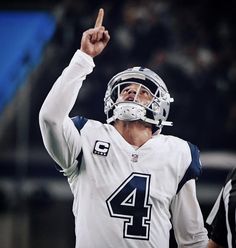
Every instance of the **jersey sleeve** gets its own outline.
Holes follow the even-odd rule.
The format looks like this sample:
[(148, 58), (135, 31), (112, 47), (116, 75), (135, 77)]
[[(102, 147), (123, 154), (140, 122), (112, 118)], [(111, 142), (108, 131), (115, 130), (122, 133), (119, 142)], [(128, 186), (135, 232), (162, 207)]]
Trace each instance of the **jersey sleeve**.
[(83, 82), (88, 74), (92, 72), (94, 66), (95, 66), (92, 58), (86, 54), (78, 50), (74, 55), (69, 65), (64, 70), (53, 86), (46, 98), (41, 108), (39, 115), (39, 120), (40, 128), (44, 144), (47, 150), (50, 155), (62, 169), (65, 175), (69, 177), (73, 175), (77, 167), (78, 161), (77, 159), (81, 151), (81, 140), (80, 135), (73, 121), (69, 116), (70, 111), (74, 105)]
[(186, 153), (185, 157), (191, 161), (180, 182), (175, 196), (171, 204), (172, 221), (175, 237), (179, 247), (186, 247), (203, 248), (207, 247), (208, 240), (207, 231), (204, 226), (204, 222), (201, 210), (197, 199), (196, 190), (196, 184), (195, 180), (200, 176), (201, 172), (201, 164), (199, 156), (199, 151), (196, 145), (189, 143), (188, 144), (189, 149)]
[(196, 191), (195, 180), (192, 179), (186, 182), (183, 186), (179, 192), (174, 198), (171, 205), (172, 221), (174, 233), (178, 246), (181, 247), (206, 248), (208, 241), (207, 231), (204, 226), (203, 216), (196, 196)]

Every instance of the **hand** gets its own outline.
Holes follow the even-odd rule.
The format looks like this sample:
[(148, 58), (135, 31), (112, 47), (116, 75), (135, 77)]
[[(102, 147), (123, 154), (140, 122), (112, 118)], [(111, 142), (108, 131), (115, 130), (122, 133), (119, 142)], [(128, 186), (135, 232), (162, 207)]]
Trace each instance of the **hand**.
[(96, 20), (95, 27), (87, 30), (83, 34), (81, 41), (81, 45), (80, 50), (84, 52), (92, 57), (94, 57), (100, 54), (106, 46), (108, 42), (110, 39), (110, 37), (107, 30), (102, 25), (104, 14), (104, 10), (101, 8), (98, 13), (97, 19)]
[(223, 248), (223, 247), (212, 240), (210, 239), (208, 243), (208, 244), (207, 248)]

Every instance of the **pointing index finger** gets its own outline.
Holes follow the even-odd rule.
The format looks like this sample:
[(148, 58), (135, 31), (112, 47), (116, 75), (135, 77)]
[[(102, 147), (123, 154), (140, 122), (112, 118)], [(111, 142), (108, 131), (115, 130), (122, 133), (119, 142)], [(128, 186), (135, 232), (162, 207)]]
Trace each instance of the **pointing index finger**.
[(103, 8), (100, 8), (98, 14), (95, 25), (95, 28), (103, 26), (102, 25), (104, 15), (104, 11)]

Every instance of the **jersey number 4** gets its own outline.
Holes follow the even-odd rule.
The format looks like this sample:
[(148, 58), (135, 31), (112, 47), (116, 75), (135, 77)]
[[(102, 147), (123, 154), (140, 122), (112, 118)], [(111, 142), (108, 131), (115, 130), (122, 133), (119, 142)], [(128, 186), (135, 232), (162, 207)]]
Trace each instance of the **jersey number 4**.
[(152, 205), (148, 203), (149, 198), (150, 182), (150, 175), (137, 173), (132, 173), (117, 189), (106, 201), (109, 212), (111, 217), (126, 219), (124, 222), (123, 235), (124, 238), (129, 238), (147, 240), (149, 239), (150, 225), (151, 213), (151, 209)]

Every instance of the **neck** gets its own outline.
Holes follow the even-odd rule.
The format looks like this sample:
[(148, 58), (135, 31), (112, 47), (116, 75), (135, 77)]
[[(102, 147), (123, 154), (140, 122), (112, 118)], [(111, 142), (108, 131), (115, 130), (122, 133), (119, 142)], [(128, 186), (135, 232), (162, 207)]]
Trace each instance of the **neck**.
[(126, 141), (132, 145), (139, 147), (141, 146), (150, 139), (152, 138), (152, 129), (151, 125), (141, 121), (126, 121), (116, 120), (114, 124), (114, 126), (123, 137)]

